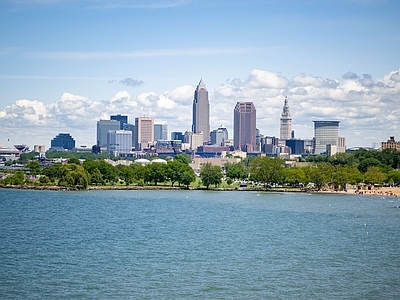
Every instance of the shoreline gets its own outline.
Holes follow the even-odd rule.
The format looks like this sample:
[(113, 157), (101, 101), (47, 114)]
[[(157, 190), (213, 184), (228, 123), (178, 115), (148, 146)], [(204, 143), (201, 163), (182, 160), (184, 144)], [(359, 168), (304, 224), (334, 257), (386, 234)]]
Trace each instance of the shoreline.
[(267, 189), (267, 190), (255, 188), (214, 188), (206, 189), (205, 187), (199, 188), (192, 188), (164, 186), (94, 186), (90, 186), (85, 189), (77, 187), (49, 186), (12, 185), (0, 185), (0, 188), (41, 190), (66, 191), (83, 191), (116, 190), (198, 190), (221, 191), (267, 192), (296, 193), (331, 194), (353, 195), (372, 196), (381, 196), (400, 197), (400, 187), (382, 187), (371, 190), (357, 190), (353, 188), (348, 188), (347, 191), (335, 191), (330, 189), (318, 190), (320, 191), (296, 188), (290, 189), (292, 188)]

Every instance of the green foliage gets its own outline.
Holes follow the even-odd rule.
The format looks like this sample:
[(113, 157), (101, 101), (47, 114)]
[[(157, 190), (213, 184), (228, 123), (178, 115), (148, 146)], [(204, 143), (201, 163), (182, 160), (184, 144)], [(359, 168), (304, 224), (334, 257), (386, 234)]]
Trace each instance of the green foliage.
[(39, 175), (41, 172), (41, 166), (39, 162), (37, 161), (31, 161), (27, 163), (26, 166), (28, 168), (31, 175)]
[(67, 164), (61, 166), (61, 175), (58, 184), (60, 186), (74, 187), (87, 188), (89, 181), (90, 176), (88, 172), (82, 167), (84, 166), (73, 164)]
[(18, 161), (19, 163), (24, 164), (28, 163), (30, 161), (35, 159), (39, 154), (38, 152), (31, 152), (27, 153), (21, 153)]
[(245, 166), (244, 162), (232, 163), (227, 162), (225, 165), (225, 174), (228, 178), (233, 179), (240, 179), (244, 180), (247, 179), (248, 175), (248, 172)]
[(265, 190), (268, 184), (272, 185), (277, 183), (282, 182), (284, 173), (284, 161), (279, 158), (272, 158), (265, 156), (263, 157), (258, 157), (252, 161), (249, 168), (250, 174), (250, 178), (254, 181), (258, 182), (263, 183)]
[(7, 176), (4, 180), (3, 178), (3, 183), (7, 185), (20, 185), (24, 184), (25, 180), (25, 176), (24, 172), (20, 171), (16, 171), (12, 176)]
[(207, 164), (203, 165), (200, 171), (200, 177), (203, 184), (208, 189), (210, 185), (214, 184), (216, 188), (220, 183), (221, 183), (223, 175), (220, 167), (215, 165), (213, 165), (210, 163), (205, 163)]
[(373, 166), (377, 166), (381, 165), (380, 161), (375, 158), (363, 158), (365, 159), (361, 160), (358, 166), (359, 171), (363, 173), (365, 173), (368, 169), (369, 168)]
[(292, 185), (293, 186), (299, 185), (301, 183), (305, 184), (307, 180), (304, 167), (290, 167), (292, 168), (288, 168), (284, 169), (283, 174), (284, 178), (284, 182)]
[(113, 183), (116, 181), (117, 173), (117, 168), (108, 163), (104, 161), (100, 161), (86, 160), (82, 165), (87, 172), (91, 175), (92, 175), (96, 168), (97, 169), (99, 170), (102, 176), (103, 181)]
[(51, 181), (55, 181), (60, 178), (62, 173), (61, 169), (62, 165), (61, 163), (57, 163), (48, 167), (43, 170), (42, 174), (46, 175)]
[(368, 168), (364, 175), (365, 183), (374, 184), (382, 184), (386, 178), (386, 175), (382, 172), (381, 171), (379, 167), (373, 166)]
[(123, 165), (120, 167), (119, 174), (120, 178), (122, 178), (127, 186), (131, 183), (132, 183), (133, 177), (134, 176), (134, 172), (132, 168), (128, 166)]
[(319, 190), (326, 184), (330, 182), (332, 182), (333, 172), (333, 167), (329, 164), (325, 162), (321, 163), (314, 163), (306, 168), (305, 170), (307, 181), (311, 183), (314, 183), (318, 190)]
[(155, 186), (156, 185), (160, 182), (160, 183), (165, 182), (166, 178), (166, 167), (164, 164), (160, 163), (152, 163), (145, 166), (145, 170), (144, 179), (145, 182), (153, 182)]
[(79, 159), (76, 157), (74, 156), (70, 158), (69, 157), (68, 162), (70, 164), (81, 164)]
[(174, 158), (174, 161), (178, 161), (183, 163), (186, 164), (190, 164), (192, 160), (190, 155), (189, 155), (185, 153), (179, 153), (181, 154), (177, 154)]

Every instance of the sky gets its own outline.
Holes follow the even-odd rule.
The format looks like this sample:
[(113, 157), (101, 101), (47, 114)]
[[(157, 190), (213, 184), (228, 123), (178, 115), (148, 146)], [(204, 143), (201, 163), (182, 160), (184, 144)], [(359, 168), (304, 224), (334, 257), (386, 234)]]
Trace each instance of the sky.
[(7, 147), (18, 144), (50, 146), (51, 139), (59, 133), (70, 133), (78, 146), (92, 146), (96, 141), (96, 122), (113, 114), (128, 115), (130, 124), (139, 116), (153, 117), (157, 123), (167, 122), (169, 132), (191, 130), (193, 93), (201, 78), (209, 90), (211, 130), (223, 125), (227, 127), (229, 136), (233, 138), (233, 110), (237, 102), (253, 101), (257, 111), (257, 125), (262, 135), (279, 137), (279, 119), (287, 94), (296, 138), (311, 139), (314, 133), (313, 120), (340, 120), (339, 135), (346, 138), (347, 147), (369, 147), (378, 145), (393, 136), (400, 141), (400, 0), (230, 0), (1, 0), (0, 6), (0, 146)]

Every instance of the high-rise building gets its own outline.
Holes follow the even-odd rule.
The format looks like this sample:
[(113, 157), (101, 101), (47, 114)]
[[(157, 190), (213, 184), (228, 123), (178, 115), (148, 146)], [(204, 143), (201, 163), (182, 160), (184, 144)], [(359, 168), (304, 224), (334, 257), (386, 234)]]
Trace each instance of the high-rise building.
[(109, 131), (108, 134), (108, 142), (107, 151), (109, 154), (118, 155), (125, 155), (131, 152), (132, 150), (132, 132), (130, 131), (119, 130), (115, 130), (113, 131)]
[(205, 85), (201, 79), (194, 93), (193, 108), (193, 117), (192, 130), (193, 134), (198, 134), (202, 132), (203, 134), (203, 141), (208, 142), (210, 138), (210, 124), (209, 120), (210, 116), (209, 111), (209, 106), (208, 91)]
[(224, 142), (228, 141), (229, 137), (228, 135), (228, 131), (226, 127), (224, 125), (220, 125), (222, 126), (218, 127), (218, 130), (222, 130), (224, 133)]
[(166, 123), (161, 123), (163, 124), (154, 124), (154, 140), (157, 141), (164, 140), (168, 140), (168, 127)]
[(138, 150), (143, 150), (150, 147), (154, 145), (154, 120), (153, 118), (145, 117), (139, 117), (135, 118), (135, 149)]
[(287, 140), (291, 139), (292, 131), (292, 121), (291, 116), (289, 110), (288, 100), (286, 95), (285, 99), (283, 109), (280, 120), (280, 140)]
[(51, 140), (51, 148), (60, 148), (68, 150), (73, 150), (71, 149), (75, 148), (75, 141), (70, 134), (65, 133), (61, 133), (59, 134)]
[(107, 139), (108, 131), (111, 131), (120, 130), (120, 122), (115, 120), (99, 120), (101, 121), (97, 121), (97, 141), (96, 145), (101, 147), (102, 148), (107, 148)]
[(116, 115), (112, 115), (110, 116), (110, 120), (115, 120), (120, 122), (120, 130), (123, 130), (124, 126), (124, 124), (128, 124), (128, 116), (120, 115), (122, 114), (118, 114)]
[(243, 151), (250, 152), (256, 151), (256, 110), (254, 106), (253, 102), (237, 102), (234, 111), (234, 148), (239, 149)]
[(339, 125), (340, 121), (314, 121), (314, 154), (318, 154), (325, 153), (327, 149), (327, 145), (338, 145), (338, 135)]

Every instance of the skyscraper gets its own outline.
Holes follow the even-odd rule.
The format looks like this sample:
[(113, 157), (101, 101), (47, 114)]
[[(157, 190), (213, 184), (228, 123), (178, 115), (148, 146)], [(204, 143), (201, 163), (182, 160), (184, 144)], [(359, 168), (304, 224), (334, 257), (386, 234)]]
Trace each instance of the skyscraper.
[(99, 120), (101, 121), (97, 121), (97, 142), (96, 144), (102, 148), (107, 148), (107, 139), (108, 131), (116, 130), (120, 130), (120, 122), (115, 120)]
[(128, 124), (128, 116), (120, 115), (122, 114), (118, 114), (116, 115), (112, 115), (110, 116), (110, 120), (115, 120), (120, 122), (120, 129), (123, 130), (124, 126), (124, 124)]
[(320, 154), (326, 152), (326, 145), (338, 145), (338, 135), (339, 125), (340, 121), (314, 121), (314, 154)]
[(202, 132), (203, 134), (203, 141), (208, 142), (210, 138), (209, 106), (208, 91), (205, 85), (201, 79), (194, 93), (193, 108), (193, 117), (192, 130), (193, 134), (198, 134)]
[(256, 144), (256, 110), (252, 102), (237, 102), (234, 111), (234, 145), (235, 149), (241, 149), (242, 151), (251, 152), (255, 151), (257, 149)]
[(154, 144), (154, 120), (153, 118), (143, 117), (138, 117), (136, 118), (135, 119), (135, 149), (138, 150), (143, 150)]
[(291, 139), (292, 129), (292, 121), (291, 116), (289, 110), (288, 100), (286, 95), (284, 103), (283, 110), (283, 111), (281, 115), (280, 124), (280, 140), (287, 140)]

